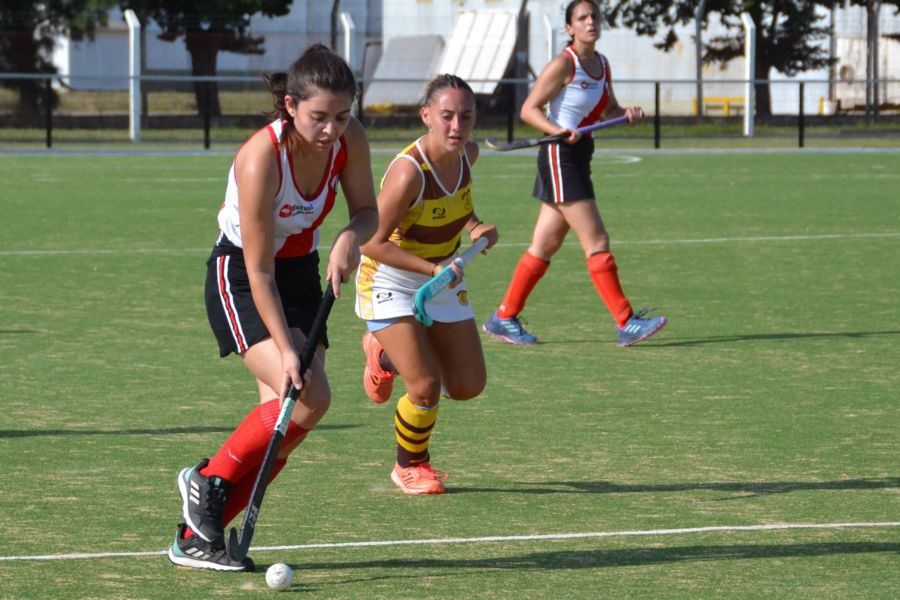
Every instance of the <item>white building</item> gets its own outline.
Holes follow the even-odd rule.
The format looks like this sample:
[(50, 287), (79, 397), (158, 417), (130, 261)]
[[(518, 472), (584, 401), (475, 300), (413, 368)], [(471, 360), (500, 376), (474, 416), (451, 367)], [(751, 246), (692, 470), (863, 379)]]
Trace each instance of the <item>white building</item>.
[[(463, 13), (491, 10), (518, 14), (523, 0), (341, 0), (340, 9), (350, 14), (355, 26), (350, 42), (350, 62), (356, 71), (369, 77), (382, 48), (388, 48), (392, 42), (431, 36), (437, 42), (427, 47), (434, 52), (484, 52), (485, 47), (469, 41), (460, 49), (446, 48)], [(654, 39), (636, 35), (633, 31), (619, 28), (604, 31), (598, 49), (610, 58), (619, 101), (653, 106), (653, 81), (670, 81), (660, 89), (666, 114), (690, 114), (695, 100), (696, 50), (692, 26), (678, 29), (679, 41), (669, 53), (655, 49)], [(265, 36), (265, 54), (251, 56), (222, 51), (218, 58), (218, 73), (247, 74), (286, 68), (304, 46), (317, 41), (330, 43), (332, 2), (299, 1), (293, 3), (289, 14), (279, 18), (253, 17), (250, 33)], [(74, 42), (60, 38), (53, 58), (61, 74), (69, 76), (72, 87), (84, 89), (124, 89), (127, 85), (127, 31), (120, 13), (110, 13), (109, 27), (98, 32), (94, 41)], [(859, 85), (837, 85), (829, 90), (827, 69), (805, 72), (792, 79), (773, 71), (769, 79), (786, 83), (772, 86), (772, 112), (794, 113), (798, 104), (798, 80), (808, 81), (804, 110), (814, 115), (833, 91), (845, 107), (864, 101), (865, 89)], [(530, 23), (527, 63), (534, 74), (568, 41), (563, 26), (564, 0), (526, 0)], [(835, 11), (835, 55), (840, 59), (834, 71), (836, 80), (856, 80), (865, 79), (865, 10), (857, 6)], [(147, 72), (190, 73), (190, 58), (181, 39), (169, 43), (158, 39), (159, 28), (152, 22), (145, 24), (147, 50), (145, 56)], [(735, 59), (723, 69), (716, 65), (703, 67), (704, 100), (742, 96), (743, 59)], [(881, 37), (879, 47), (879, 72), (881, 79), (900, 79), (900, 42)], [(417, 60), (415, 69), (405, 75), (425, 80), (435, 73), (420, 72), (441, 66), (440, 56), (431, 62), (415, 55), (420, 47), (412, 46), (405, 52)], [(900, 32), (900, 18), (891, 7), (882, 7), (878, 26), (882, 34)], [(703, 34), (704, 40), (726, 32), (714, 17)], [(900, 97), (900, 83), (882, 86), (882, 98)]]
[[(615, 28), (603, 31), (598, 47), (610, 60), (619, 101), (652, 106), (653, 94), (652, 81), (684, 80), (683, 84), (668, 83), (661, 87), (661, 101), (667, 114), (690, 114), (696, 95), (696, 50), (693, 26), (676, 28), (679, 41), (670, 52), (663, 52), (653, 46), (655, 39), (637, 35), (629, 29)], [(386, 48), (393, 37), (432, 34), (448, 39), (461, 12), (475, 10), (498, 10), (519, 11), (522, 0), (392, 0), (384, 5), (383, 43)], [(564, 26), (564, 0), (528, 0), (526, 4), (530, 19), (528, 64), (534, 73), (538, 73), (549, 58), (559, 52), (568, 40)], [(835, 55), (840, 59), (834, 71), (836, 79), (865, 79), (866, 21), (865, 10), (859, 6), (835, 10)], [(774, 113), (796, 113), (799, 101), (797, 81), (807, 81), (804, 108), (808, 114), (817, 114), (829, 98), (828, 69), (803, 72), (792, 78), (773, 70), (769, 75), (770, 80), (781, 83), (772, 86), (772, 107)], [(742, 97), (742, 84), (716, 82), (744, 80), (744, 60), (735, 58), (724, 67), (712, 65), (702, 67), (704, 99)], [(881, 79), (900, 79), (900, 43), (881, 36), (879, 44), (879, 74)], [(861, 85), (838, 85), (834, 91), (845, 106), (864, 102), (865, 88)], [(879, 20), (880, 33), (900, 33), (900, 15), (895, 15), (892, 7), (882, 7)], [(725, 34), (727, 30), (713, 16), (702, 36), (704, 40)], [(900, 98), (900, 84), (882, 86), (882, 98)], [(828, 12), (822, 8), (822, 14), (827, 24)]]
[[(309, 2), (300, 0), (294, 2), (288, 15), (276, 18), (252, 17), (250, 31), (253, 36), (265, 36), (264, 54), (239, 54), (232, 52), (219, 52), (217, 66), (219, 73), (250, 75), (265, 71), (284, 70), (299, 56), (302, 49), (317, 41), (330, 46), (331, 32), (331, 2)], [(107, 26), (97, 32), (94, 40), (73, 41), (66, 37), (58, 36), (52, 59), (60, 74), (67, 77), (66, 82), (76, 89), (123, 89), (127, 87), (128, 61), (128, 31), (121, 11), (115, 10), (110, 12)], [(190, 74), (191, 58), (185, 47), (183, 36), (172, 42), (159, 40), (160, 27), (151, 20), (142, 24), (146, 37), (145, 68), (148, 73)], [(363, 53), (368, 35), (380, 37), (382, 0), (341, 0), (340, 11), (349, 13), (355, 26), (351, 46), (354, 50), (350, 59), (351, 66), (360, 72), (363, 67)]]

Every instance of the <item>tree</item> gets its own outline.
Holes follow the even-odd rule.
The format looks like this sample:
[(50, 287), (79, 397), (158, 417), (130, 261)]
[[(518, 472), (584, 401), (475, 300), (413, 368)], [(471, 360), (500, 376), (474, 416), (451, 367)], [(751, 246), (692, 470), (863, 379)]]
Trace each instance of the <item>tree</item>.
[[(837, 5), (836, 0), (748, 0), (741, 2), (729, 2), (725, 0), (706, 0), (702, 18), (705, 25), (714, 13), (730, 34), (712, 38), (704, 45), (703, 62), (708, 63), (726, 63), (745, 54), (740, 14), (747, 11), (756, 25), (756, 60), (754, 80), (768, 80), (772, 68), (790, 76), (805, 71), (824, 67), (834, 62), (822, 41), (828, 39), (829, 31), (824, 15), (817, 12), (816, 7), (832, 8)], [(662, 38), (655, 46), (669, 52), (678, 40), (675, 27), (693, 22), (698, 0), (614, 0), (608, 16), (612, 24), (619, 22), (635, 29), (640, 35), (655, 36), (663, 29)], [(769, 86), (762, 84), (756, 84), (756, 113), (763, 117), (771, 114), (771, 100)], [(867, 0), (851, 0), (851, 4), (865, 5)], [(900, 0), (886, 0), (885, 3), (900, 6)]]
[[(57, 72), (50, 59), (54, 46), (54, 35), (68, 35), (75, 40), (93, 36), (97, 27), (105, 24), (108, 10), (114, 0), (46, 0), (40, 3), (29, 0), (4, 0), (0, 6), (0, 72), (53, 74)], [(22, 116), (41, 114), (45, 104), (44, 81), (37, 79), (6, 79), (2, 86), (18, 91), (17, 113)], [(51, 92), (51, 104), (57, 103), (56, 92)]]
[[(162, 30), (158, 37), (166, 41), (173, 41), (184, 36), (185, 46), (191, 57), (192, 76), (213, 76), (217, 74), (217, 60), (219, 51), (227, 51), (244, 54), (264, 54), (264, 36), (252, 36), (249, 32), (250, 18), (257, 13), (267, 17), (287, 15), (293, 0), (201, 0), (189, 3), (182, 0), (124, 0), (120, 3), (123, 9), (130, 8), (137, 14), (152, 18)], [(200, 111), (207, 101), (207, 89), (210, 114), (216, 116), (221, 114), (217, 82), (195, 82), (193, 86), (197, 106)]]

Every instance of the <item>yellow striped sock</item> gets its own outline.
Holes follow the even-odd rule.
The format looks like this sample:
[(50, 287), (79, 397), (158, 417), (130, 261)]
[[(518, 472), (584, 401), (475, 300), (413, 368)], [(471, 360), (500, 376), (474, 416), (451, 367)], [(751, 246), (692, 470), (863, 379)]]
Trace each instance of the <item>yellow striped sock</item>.
[(428, 408), (415, 405), (410, 400), (408, 394), (404, 394), (399, 400), (395, 414), (395, 430), (397, 445), (397, 462), (402, 467), (407, 467), (413, 464), (424, 462), (429, 458), (428, 451), (430, 436), (437, 418), (438, 406)]

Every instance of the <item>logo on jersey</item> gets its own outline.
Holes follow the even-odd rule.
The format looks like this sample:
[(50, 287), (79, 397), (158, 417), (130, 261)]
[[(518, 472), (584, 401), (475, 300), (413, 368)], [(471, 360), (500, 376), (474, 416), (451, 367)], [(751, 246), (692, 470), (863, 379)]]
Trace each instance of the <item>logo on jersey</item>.
[(432, 211), (432, 219), (437, 220), (444, 219), (446, 216), (446, 209), (442, 207), (435, 207)]
[(465, 289), (456, 293), (459, 304), (464, 306), (468, 305), (468, 292)]
[(471, 190), (466, 190), (462, 197), (465, 211), (471, 211), (472, 207), (472, 203)]
[(285, 203), (280, 209), (278, 214), (280, 218), (290, 218), (299, 214), (309, 215), (315, 213), (315, 208), (313, 205), (309, 204), (294, 205)]
[(378, 304), (382, 304), (393, 300), (392, 292), (388, 291), (382, 291), (375, 294), (375, 299)]
[(590, 89), (595, 89), (600, 86), (597, 83), (584, 80), (583, 79), (580, 83), (580, 85), (581, 89), (585, 90)]

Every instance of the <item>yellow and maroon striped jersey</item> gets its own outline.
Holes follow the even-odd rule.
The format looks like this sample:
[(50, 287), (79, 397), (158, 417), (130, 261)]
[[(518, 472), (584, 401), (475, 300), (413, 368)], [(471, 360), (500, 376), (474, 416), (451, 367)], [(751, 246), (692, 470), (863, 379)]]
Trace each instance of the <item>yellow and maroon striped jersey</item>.
[(461, 233), (473, 213), (471, 167), (464, 150), (460, 154), (460, 172), (454, 188), (448, 190), (437, 177), (418, 139), (400, 152), (394, 160), (409, 160), (416, 164), (423, 181), (421, 192), (389, 239), (406, 251), (431, 261), (437, 262), (452, 256), (460, 245)]

